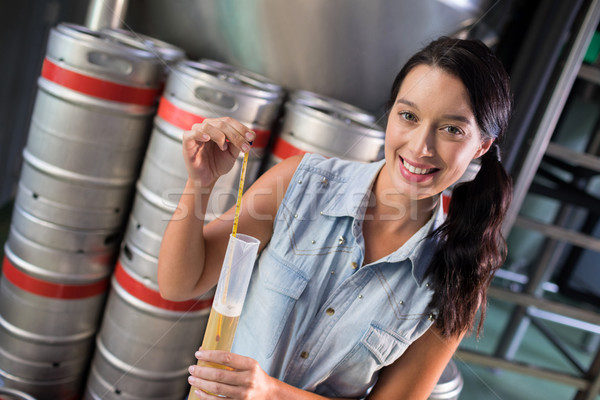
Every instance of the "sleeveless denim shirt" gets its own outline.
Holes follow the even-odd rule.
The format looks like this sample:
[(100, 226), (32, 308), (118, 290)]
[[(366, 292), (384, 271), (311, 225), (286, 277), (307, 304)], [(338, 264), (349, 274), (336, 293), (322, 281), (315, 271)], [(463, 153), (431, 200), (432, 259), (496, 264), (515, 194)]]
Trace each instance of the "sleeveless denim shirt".
[(397, 360), (409, 345), (418, 338), (432, 325), (435, 315), (428, 307), (432, 294), (424, 275), (436, 244), (426, 236), (442, 222), (444, 215), (439, 206), (430, 220), (401, 247), (391, 254), (371, 264), (363, 265), (364, 245), (362, 222), (373, 183), (385, 161), (365, 164), (307, 154), (298, 167), (276, 216), (272, 238), (257, 260), (235, 338), (232, 351), (255, 359), (268, 374), (291, 385), (328, 397), (364, 398), (377, 380), (379, 370)]

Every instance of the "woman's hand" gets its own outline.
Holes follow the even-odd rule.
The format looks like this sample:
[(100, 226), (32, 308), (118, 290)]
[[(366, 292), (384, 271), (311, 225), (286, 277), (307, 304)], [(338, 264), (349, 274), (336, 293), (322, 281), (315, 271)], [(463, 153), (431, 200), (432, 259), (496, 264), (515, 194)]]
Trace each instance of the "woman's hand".
[(276, 380), (265, 373), (255, 360), (226, 351), (208, 350), (201, 349), (195, 354), (198, 360), (222, 365), (229, 368), (224, 369), (202, 366), (192, 366), (188, 369), (191, 375), (188, 379), (189, 383), (196, 389), (196, 396), (200, 399), (210, 399), (214, 400), (216, 395), (225, 396), (231, 399), (270, 399), (269, 395), (276, 384)]
[(251, 142), (256, 136), (254, 132), (233, 118), (225, 117), (221, 118), (207, 119), (201, 123), (193, 125), (191, 130), (183, 133), (183, 154), (190, 179), (202, 187), (207, 187), (211, 185), (222, 175), (228, 172), (233, 166), (240, 151), (245, 152), (249, 151)]

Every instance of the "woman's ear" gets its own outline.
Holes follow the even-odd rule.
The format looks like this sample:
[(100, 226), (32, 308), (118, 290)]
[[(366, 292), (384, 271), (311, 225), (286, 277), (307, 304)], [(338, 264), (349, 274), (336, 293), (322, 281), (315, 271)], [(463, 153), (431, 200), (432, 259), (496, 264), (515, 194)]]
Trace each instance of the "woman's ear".
[(487, 139), (483, 140), (479, 148), (475, 154), (473, 158), (475, 159), (480, 157), (484, 155), (489, 150), (491, 146), (494, 142), (494, 139), (489, 138), (491, 139)]

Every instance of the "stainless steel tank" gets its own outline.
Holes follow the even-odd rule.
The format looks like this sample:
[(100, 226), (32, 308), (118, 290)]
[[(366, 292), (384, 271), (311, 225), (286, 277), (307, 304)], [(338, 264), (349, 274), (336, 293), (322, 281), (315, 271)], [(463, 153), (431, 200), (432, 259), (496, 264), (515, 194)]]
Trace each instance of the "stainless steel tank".
[(184, 48), (191, 58), (206, 57), (243, 67), (270, 78), (290, 90), (305, 89), (342, 100), (372, 112), (379, 112), (385, 104), (394, 75), (409, 56), (429, 41), (441, 35), (449, 35), (461, 30), (486, 12), (494, 4), (489, 0), (287, 0), (179, 0), (175, 2), (164, 0), (130, 0), (127, 22), (132, 29), (152, 35)]

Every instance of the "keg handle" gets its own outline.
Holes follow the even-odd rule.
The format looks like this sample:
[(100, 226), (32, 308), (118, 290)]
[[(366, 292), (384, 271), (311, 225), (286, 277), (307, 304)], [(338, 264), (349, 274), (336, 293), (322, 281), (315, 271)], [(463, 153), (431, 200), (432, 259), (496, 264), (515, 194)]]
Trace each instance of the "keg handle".
[(129, 59), (111, 54), (106, 53), (97, 51), (93, 51), (88, 54), (87, 59), (89, 63), (97, 67), (100, 67), (114, 73), (127, 76), (131, 74), (133, 70), (133, 64)]
[(197, 99), (201, 101), (228, 111), (233, 111), (238, 108), (238, 102), (235, 96), (222, 91), (217, 90), (213, 88), (203, 86), (199, 86), (194, 90), (194, 94)]

